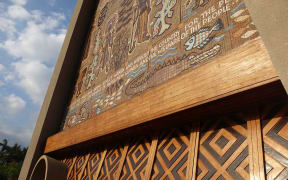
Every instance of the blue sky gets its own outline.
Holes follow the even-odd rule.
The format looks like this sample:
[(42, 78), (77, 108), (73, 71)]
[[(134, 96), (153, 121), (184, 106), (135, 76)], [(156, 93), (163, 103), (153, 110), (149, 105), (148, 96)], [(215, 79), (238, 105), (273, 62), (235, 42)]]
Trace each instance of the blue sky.
[(24, 146), (28, 146), (47, 88), (60, 50), (77, 0), (0, 0), (0, 141), (7, 137), (9, 144), (18, 143)]

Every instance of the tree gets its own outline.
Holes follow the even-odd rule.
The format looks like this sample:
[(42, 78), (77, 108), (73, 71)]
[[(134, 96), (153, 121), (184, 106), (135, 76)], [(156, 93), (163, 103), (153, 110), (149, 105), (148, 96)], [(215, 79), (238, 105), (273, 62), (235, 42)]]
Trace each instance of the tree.
[(8, 142), (5, 138), (0, 145), (0, 179), (6, 180), (12, 180), (17, 179), (18, 176), (20, 172), (24, 158), (27, 151), (27, 148), (21, 148), (21, 146), (20, 145), (16, 143), (12, 146), (10, 146), (9, 147)]

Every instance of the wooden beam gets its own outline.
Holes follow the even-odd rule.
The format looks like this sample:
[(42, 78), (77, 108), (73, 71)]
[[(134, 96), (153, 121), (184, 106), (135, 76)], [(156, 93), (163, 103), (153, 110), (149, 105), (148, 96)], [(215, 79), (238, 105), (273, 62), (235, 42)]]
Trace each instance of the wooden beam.
[(121, 159), (118, 161), (120, 161), (119, 164), (117, 171), (117, 173), (115, 179), (119, 180), (121, 176), (122, 169), (123, 169), (126, 158), (128, 152), (129, 144), (128, 144), (124, 146)]
[(95, 175), (95, 179), (98, 179), (100, 172), (101, 169), (104, 161), (107, 153), (107, 149), (105, 149), (102, 153), (101, 151), (102, 156), (96, 171)]
[(191, 130), (190, 135), (189, 149), (188, 162), (187, 171), (186, 180), (196, 180), (197, 176), (196, 172), (197, 168), (197, 164), (199, 147), (199, 143), (200, 127), (200, 123), (194, 124)]
[(252, 117), (247, 121), (248, 137), (247, 135), (248, 142), (249, 160), (249, 164), (250, 180), (265, 180), (264, 163), (263, 149), (262, 142), (262, 137), (260, 121), (259, 117)]
[(158, 137), (154, 136), (156, 137), (153, 137), (151, 144), (149, 156), (147, 164), (145, 171), (145, 179), (143, 180), (150, 180), (151, 178), (151, 176), (153, 168), (154, 161), (157, 149), (158, 143)]
[(51, 152), (65, 148), (83, 142), (141, 124), (152, 120), (161, 117), (183, 110), (201, 105), (205, 103), (238, 93), (250, 89), (264, 85), (278, 80), (278, 77), (274, 69), (269, 56), (261, 38), (259, 38), (232, 51), (228, 54), (220, 57), (194, 70), (173, 79), (164, 84), (149, 90), (142, 94), (133, 98), (129, 101), (122, 104), (110, 110), (67, 130), (63, 131), (48, 138), (46, 144), (45, 153)]

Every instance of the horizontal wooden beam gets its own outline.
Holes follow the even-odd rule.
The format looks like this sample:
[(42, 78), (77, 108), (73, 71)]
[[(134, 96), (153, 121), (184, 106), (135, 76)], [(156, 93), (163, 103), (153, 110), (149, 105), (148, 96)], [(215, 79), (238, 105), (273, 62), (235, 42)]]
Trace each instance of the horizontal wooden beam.
[(228, 55), (222, 56), (198, 68), (173, 79), (164, 84), (149, 90), (142, 94), (114, 108), (76, 126), (49, 137), (46, 142), (45, 153), (52, 152), (96, 138), (144, 123), (152, 120), (161, 117), (183, 110), (193, 107), (234, 94), (279, 80), (271, 62), (269, 56), (261, 38), (259, 38), (231, 51)]

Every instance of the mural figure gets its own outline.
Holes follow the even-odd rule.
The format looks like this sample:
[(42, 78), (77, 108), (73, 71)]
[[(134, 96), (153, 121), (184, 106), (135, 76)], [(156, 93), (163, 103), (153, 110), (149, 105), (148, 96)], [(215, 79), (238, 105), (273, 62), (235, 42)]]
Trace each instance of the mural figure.
[(168, 30), (171, 25), (166, 22), (166, 18), (172, 18), (173, 14), (173, 10), (171, 9), (176, 5), (176, 1), (178, 0), (158, 0), (155, 5), (156, 6), (158, 6), (161, 2), (162, 6), (162, 9), (156, 13), (157, 14), (153, 17), (157, 18), (157, 19), (154, 24), (153, 28), (153, 32), (152, 36), (153, 38), (156, 36), (162, 35), (166, 30)]
[(85, 79), (87, 68), (85, 68), (81, 73), (79, 77), (79, 81), (77, 82), (75, 90), (76, 96), (77, 98), (82, 92), (82, 86), (84, 85)]
[(79, 115), (81, 120), (79, 121), (84, 121), (89, 118), (89, 114), (90, 114), (89, 110), (85, 107), (87, 105), (85, 104), (80, 108)]
[(117, 34), (117, 35), (114, 41), (114, 45), (112, 50), (113, 54), (112, 57), (112, 61), (110, 65), (110, 66), (114, 72), (121, 68), (124, 63), (128, 58), (129, 46), (128, 41), (129, 37), (129, 34), (127, 30), (124, 30)]
[(119, 9), (118, 16), (119, 16), (117, 26), (116, 32), (119, 32), (124, 26), (125, 28), (127, 24), (129, 24), (133, 17), (132, 18), (133, 12), (133, 6), (132, 8), (134, 0), (122, 0), (119, 7), (120, 11)]
[(210, 27), (206, 27), (202, 28), (197, 32), (191, 35), (190, 37), (185, 43), (186, 48), (184, 48), (188, 51), (192, 49), (197, 48), (201, 50), (213, 39), (216, 37), (214, 36), (210, 37), (210, 34), (214, 31), (218, 31), (222, 29), (223, 29), (223, 24), (221, 19), (218, 19), (217, 21), (212, 28)]
[(98, 75), (95, 74), (95, 69), (100, 67), (96, 66), (98, 65), (99, 52), (99, 48), (101, 44), (101, 39), (100, 35), (101, 31), (99, 30), (95, 32), (95, 38), (96, 40), (95, 45), (93, 51), (93, 55), (94, 57), (92, 62), (89, 67), (86, 79), (87, 83), (86, 81), (87, 86), (86, 89), (89, 89), (92, 85), (92, 81), (96, 78), (94, 77)]
[(141, 43), (150, 39), (150, 35), (148, 31), (148, 16), (151, 10), (150, 5), (150, 0), (136, 0), (136, 4), (133, 9), (134, 9), (133, 25), (132, 38), (132, 43), (131, 47), (129, 51), (130, 53), (134, 50), (136, 42)]
[(111, 67), (109, 66), (111, 63), (112, 54), (113, 42), (116, 30), (116, 28), (115, 26), (117, 22), (117, 16), (115, 13), (109, 21), (108, 22), (105, 31), (105, 42), (101, 45), (103, 45), (102, 50), (102, 52), (99, 67), (101, 71), (104, 70), (106, 74), (109, 72)]
[(191, 10), (197, 9), (199, 6), (203, 7), (211, 0), (187, 0), (185, 4), (186, 8), (192, 8)]
[(106, 3), (105, 5), (100, 12), (100, 14), (98, 18), (98, 27), (100, 27), (105, 20), (108, 10), (108, 4), (110, 3)]

